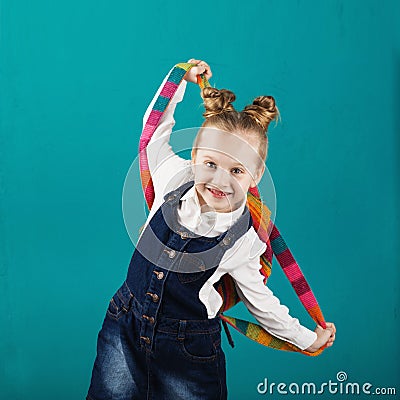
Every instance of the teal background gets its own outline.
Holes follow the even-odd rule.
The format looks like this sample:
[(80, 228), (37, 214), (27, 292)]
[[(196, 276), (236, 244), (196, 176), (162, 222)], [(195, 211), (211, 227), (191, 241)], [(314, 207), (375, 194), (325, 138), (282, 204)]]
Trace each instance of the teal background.
[[(236, 108), (241, 108), (262, 93), (275, 96), (283, 121), (269, 132), (270, 144), (267, 165), (274, 180), (277, 196), (277, 224), (314, 290), (326, 318), (337, 325), (335, 345), (317, 358), (267, 349), (232, 332), (236, 347), (231, 350), (224, 336), (230, 399), (278, 398), (283, 395), (258, 394), (255, 386), (266, 378), (271, 382), (336, 382), (337, 371), (345, 371), (350, 382), (370, 382), (375, 387), (396, 387), (399, 394), (399, 275), (400, 45), (398, 24), (400, 7), (399, 1), (270, 1), (168, 2), (97, 1), (1, 0), (0, 74), (0, 396), (5, 399), (83, 399), (87, 390), (96, 349), (96, 341), (108, 301), (125, 277), (133, 246), (126, 232), (121, 209), (122, 190), (126, 173), (136, 156), (143, 114), (166, 73), (173, 65), (193, 57), (208, 61), (213, 71), (212, 85), (233, 90), (237, 94)], [(276, 262), (268, 285), (296, 317), (312, 330), (315, 324), (302, 308)], [(176, 129), (201, 125), (202, 106), (197, 86), (190, 85), (176, 112)], [(230, 315), (247, 316), (241, 305), (231, 310)], [(142, 202), (141, 188), (137, 187), (137, 202)], [(137, 223), (144, 222), (144, 211)], [(314, 397), (332, 398), (329, 394)]]

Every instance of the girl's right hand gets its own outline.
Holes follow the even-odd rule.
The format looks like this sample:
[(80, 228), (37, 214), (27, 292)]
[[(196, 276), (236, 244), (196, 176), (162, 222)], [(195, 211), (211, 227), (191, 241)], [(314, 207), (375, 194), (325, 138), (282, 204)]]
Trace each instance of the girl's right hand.
[(324, 329), (319, 325), (318, 324), (315, 330), (315, 331), (317, 335), (317, 338), (311, 346), (306, 349), (305, 350), (309, 352), (314, 352), (318, 350), (323, 346), (326, 344), (328, 348), (329, 347), (332, 346), (335, 339), (335, 337), (336, 329), (334, 324), (329, 322), (326, 322), (326, 329)]
[(201, 60), (191, 59), (186, 62), (196, 64), (198, 65), (193, 67), (184, 75), (184, 79), (189, 82), (192, 82), (197, 84), (197, 75), (204, 74), (208, 81), (212, 76), (212, 74), (211, 69), (208, 64)]

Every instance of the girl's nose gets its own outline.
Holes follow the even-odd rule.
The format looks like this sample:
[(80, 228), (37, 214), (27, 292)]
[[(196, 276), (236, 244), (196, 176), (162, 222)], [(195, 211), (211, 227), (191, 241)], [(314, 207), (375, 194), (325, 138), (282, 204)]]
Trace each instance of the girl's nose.
[(219, 190), (224, 190), (224, 189), (229, 187), (229, 174), (225, 170), (221, 168), (217, 168), (213, 174), (211, 183), (216, 186)]

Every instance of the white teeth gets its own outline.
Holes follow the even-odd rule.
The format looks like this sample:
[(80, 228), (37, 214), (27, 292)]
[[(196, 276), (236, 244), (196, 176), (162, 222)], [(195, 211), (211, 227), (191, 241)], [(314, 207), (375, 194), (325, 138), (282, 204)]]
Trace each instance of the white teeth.
[(228, 194), (230, 194), (230, 192), (225, 192), (218, 189), (218, 188), (207, 185), (204, 186), (208, 189), (209, 189), (217, 191)]
[(217, 194), (221, 196), (221, 197), (225, 195), (225, 196), (230, 194), (232, 193), (226, 192), (220, 191), (220, 190), (209, 186), (205, 186), (208, 190), (216, 192), (218, 192)]

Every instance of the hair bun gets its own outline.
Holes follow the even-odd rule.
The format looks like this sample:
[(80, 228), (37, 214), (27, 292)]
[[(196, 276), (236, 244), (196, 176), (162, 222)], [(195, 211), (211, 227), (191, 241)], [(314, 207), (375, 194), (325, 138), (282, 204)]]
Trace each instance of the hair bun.
[(252, 104), (247, 106), (243, 110), (243, 112), (253, 119), (266, 131), (267, 131), (270, 122), (275, 119), (276, 121), (279, 117), (279, 111), (275, 103), (275, 100), (273, 96), (259, 96), (255, 98)]
[(206, 118), (219, 114), (226, 111), (234, 111), (233, 105), (231, 104), (236, 98), (235, 94), (231, 91), (226, 89), (218, 89), (211, 87), (204, 87), (201, 92), (201, 97), (203, 98), (204, 102), (205, 111), (202, 115)]
[(272, 112), (276, 112), (276, 109), (275, 100), (273, 96), (260, 96), (253, 100), (253, 105), (256, 105), (266, 109), (268, 111), (272, 113)]

